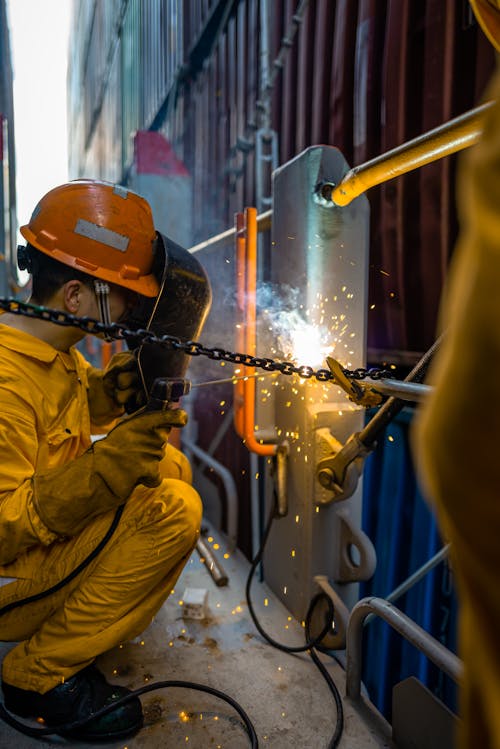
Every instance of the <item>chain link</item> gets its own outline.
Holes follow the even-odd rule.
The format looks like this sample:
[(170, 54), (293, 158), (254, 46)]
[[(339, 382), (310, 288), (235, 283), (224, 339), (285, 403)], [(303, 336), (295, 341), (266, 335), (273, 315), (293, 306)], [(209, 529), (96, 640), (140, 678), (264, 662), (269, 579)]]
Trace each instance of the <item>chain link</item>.
[[(117, 340), (126, 340), (134, 345), (153, 344), (181, 351), (192, 357), (203, 356), (216, 361), (223, 361), (285, 375), (296, 374), (303, 379), (314, 378), (322, 383), (335, 379), (329, 369), (315, 369), (305, 365), (298, 366), (288, 361), (277, 361), (271, 358), (252, 356), (248, 354), (228, 351), (218, 347), (206, 347), (202, 343), (191, 341), (184, 341), (177, 337), (167, 334), (159, 336), (145, 329), (129, 329), (125, 324), (113, 323), (107, 325), (90, 317), (80, 317), (61, 311), (12, 299), (0, 298), (0, 309), (14, 314), (41, 319), (62, 326), (78, 327), (86, 333), (96, 335), (103, 334), (107, 337)], [(354, 370), (342, 369), (348, 379), (361, 380), (368, 377), (375, 380), (394, 377), (390, 371), (379, 368), (358, 368)]]

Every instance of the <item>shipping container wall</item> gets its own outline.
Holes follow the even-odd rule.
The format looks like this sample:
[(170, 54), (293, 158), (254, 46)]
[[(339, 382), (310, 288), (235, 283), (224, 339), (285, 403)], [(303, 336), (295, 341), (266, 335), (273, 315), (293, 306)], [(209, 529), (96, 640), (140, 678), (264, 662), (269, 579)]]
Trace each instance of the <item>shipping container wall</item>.
[[(73, 176), (118, 176), (125, 181), (133, 163), (133, 134), (139, 129), (158, 129), (170, 140), (192, 174), (195, 206), (193, 234), (196, 243), (232, 225), (234, 212), (250, 204), (262, 209), (269, 194), (270, 161), (264, 152), (273, 132), (281, 165), (311, 144), (337, 145), (351, 165), (360, 164), (478, 105), (494, 64), (494, 53), (475, 21), (467, 0), (295, 0), (189, 0), (110, 0), (75, 0), (70, 76), (71, 171)], [(373, 364), (385, 359), (409, 365), (433, 343), (440, 294), (457, 232), (454, 198), (455, 157), (449, 157), (368, 192), (371, 208), (370, 300), (368, 337), (369, 357)]]
[[(474, 107), (481, 99), (494, 65), (494, 53), (475, 20), (466, 0), (227, 0), (73, 0), (73, 20), (68, 81), (70, 132), (70, 172), (73, 177), (94, 177), (127, 182), (134, 159), (133, 140), (136, 129), (161, 131), (191, 172), (193, 203), (186, 211), (195, 244), (232, 226), (234, 213), (251, 204), (265, 210), (272, 166), (285, 163), (311, 144), (337, 145), (351, 165), (360, 164)], [(373, 365), (389, 362), (401, 365), (400, 376), (434, 340), (440, 295), (457, 231), (454, 192), (456, 157), (450, 157), (368, 191), (371, 213), (368, 323), (368, 362)], [(202, 336), (204, 344), (234, 349), (235, 291), (234, 248), (229, 244), (198, 253), (212, 283), (214, 303)], [(230, 428), (215, 450), (215, 457), (233, 472), (240, 495), (239, 544), (248, 555), (251, 548), (250, 492), (257, 481), (241, 442)], [(198, 390), (194, 414), (200, 425), (198, 441), (205, 450), (225, 423), (234, 396), (230, 385)], [(210, 380), (221, 376), (220, 366), (205, 359), (192, 362), (191, 376)], [(266, 279), (266, 260), (272, 250), (268, 235), (261, 235), (261, 277)]]
[[(157, 130), (166, 137), (191, 174), (193, 205), (186, 209), (196, 244), (232, 226), (235, 213), (252, 204), (261, 212), (269, 207), (272, 168), (287, 162), (310, 145), (326, 144), (338, 147), (350, 165), (355, 167), (479, 105), (494, 66), (494, 53), (475, 20), (467, 0), (123, 0), (75, 0), (69, 76), (70, 166), (72, 177), (98, 177), (127, 183), (134, 165), (134, 137), (136, 130)], [(448, 157), (367, 192), (371, 212), (368, 321), (368, 361), (372, 366), (386, 362), (398, 364), (401, 377), (434, 341), (440, 297), (458, 230), (454, 189), (457, 157)], [(413, 412), (410, 408), (391, 427), (390, 435), (368, 460), (364, 474), (364, 528), (377, 548), (378, 566), (374, 578), (363, 586), (363, 594), (386, 595), (442, 544), (433, 518), (417, 488), (407, 436)], [(265, 458), (253, 459), (231, 427), (232, 385), (222, 384), (199, 389), (189, 403), (197, 433), (190, 436), (233, 474), (238, 490), (238, 547), (249, 557), (259, 530), (256, 510), (268, 466)], [(390, 692), (395, 681), (415, 672), (440, 697), (454, 708), (454, 690), (382, 623), (374, 622), (367, 632), (364, 679), (377, 706), (390, 718)], [(233, 350), (236, 314), (234, 251), (232, 245), (220, 245), (197, 254), (211, 279), (214, 303), (202, 336), (203, 344)], [(401, 602), (402, 608), (449, 646), (454, 646), (456, 605), (446, 565), (442, 565)], [(192, 461), (207, 514), (226, 530), (227, 512), (222, 483), (214, 471)], [(198, 356), (189, 370), (193, 381), (208, 381), (233, 374), (232, 369)], [(266, 281), (271, 247), (268, 235), (260, 235), (260, 277)]]
[(5, 0), (0, 0), (0, 185), (0, 296), (14, 296), (19, 290), (17, 271), (17, 252), (16, 180), (15, 157), (14, 120), (13, 91), (13, 74), (7, 8)]

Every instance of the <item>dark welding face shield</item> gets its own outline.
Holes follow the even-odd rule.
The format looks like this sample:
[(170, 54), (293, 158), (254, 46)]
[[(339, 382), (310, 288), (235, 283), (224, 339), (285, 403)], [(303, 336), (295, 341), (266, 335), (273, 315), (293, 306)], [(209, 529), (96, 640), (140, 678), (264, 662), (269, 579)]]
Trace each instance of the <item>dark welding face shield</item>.
[[(146, 329), (157, 336), (172, 335), (184, 341), (196, 340), (200, 333), (211, 305), (211, 290), (209, 281), (205, 271), (194, 255), (175, 243), (163, 234), (157, 232), (157, 246), (152, 270), (160, 286), (160, 291), (156, 298), (141, 296), (137, 304), (127, 318), (126, 324), (131, 330)], [(138, 346), (135, 339), (131, 338), (126, 340), (129, 348), (135, 353), (146, 393), (149, 397), (153, 381), (158, 378), (184, 378), (191, 357), (184, 352), (158, 344), (143, 344)]]

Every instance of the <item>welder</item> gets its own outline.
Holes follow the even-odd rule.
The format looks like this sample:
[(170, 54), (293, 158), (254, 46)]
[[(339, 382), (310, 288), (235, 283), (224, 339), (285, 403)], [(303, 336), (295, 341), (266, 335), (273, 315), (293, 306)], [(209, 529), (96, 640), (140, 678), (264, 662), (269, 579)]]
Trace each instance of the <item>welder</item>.
[[(500, 359), (500, 75), (497, 71), (485, 97), (496, 101), (486, 118), (481, 139), (465, 156), (457, 182), (461, 228), (441, 317), (445, 337), (428, 380), (434, 387), (422, 410), (414, 437), (417, 463), (427, 494), (433, 502), (443, 535), (451, 544), (451, 560), (459, 598), (459, 651), (464, 663), (460, 710), (461, 716), (458, 745), (462, 749), (500, 749), (500, 589), (498, 578), (500, 563), (500, 462), (499, 458), (500, 410), (497, 397)], [(471, 0), (471, 4), (484, 31), (496, 49), (500, 52), (500, 0)]]
[[(15, 643), (2, 662), (2, 689), (6, 709), (20, 717), (42, 718), (49, 727), (81, 720), (129, 693), (124, 687), (109, 684), (94, 662), (99, 655), (143, 633), (171, 591), (196, 542), (201, 519), (201, 501), (192, 486), (188, 460), (168, 442), (170, 429), (185, 425), (186, 412), (171, 407), (155, 410), (143, 407), (144, 391), (132, 351), (116, 353), (104, 370), (92, 367), (75, 346), (86, 334), (81, 328), (59, 325), (36, 316), (18, 316), (8, 311), (0, 317), (0, 606), (0, 640)], [(32, 304), (102, 321), (106, 325), (124, 320), (138, 298), (156, 298), (160, 289), (152, 268), (158, 241), (149, 204), (141, 196), (120, 186), (94, 180), (77, 180), (54, 188), (41, 199), (21, 233), (28, 244), (18, 250), (19, 265), (32, 275)], [(143, 721), (140, 701), (136, 698), (64, 736), (92, 741), (120, 739), (137, 732)], [(117, 527), (100, 553), (91, 556), (117, 517)], [(9, 603), (23, 601), (22, 607), (9, 609)], [(67, 573), (83, 566), (74, 579)], [(68, 579), (59, 590), (56, 583)]]

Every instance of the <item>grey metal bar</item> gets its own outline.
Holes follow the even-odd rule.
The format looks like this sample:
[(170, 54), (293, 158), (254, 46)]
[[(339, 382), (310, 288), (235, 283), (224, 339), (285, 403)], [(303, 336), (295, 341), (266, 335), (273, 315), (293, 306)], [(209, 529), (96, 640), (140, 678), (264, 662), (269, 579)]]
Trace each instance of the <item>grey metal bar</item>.
[(217, 559), (215, 555), (202, 537), (200, 537), (196, 544), (196, 549), (200, 556), (204, 561), (207, 568), (212, 578), (218, 587), (226, 586), (228, 582), (228, 577), (224, 569)]
[[(235, 228), (233, 227), (198, 244), (191, 247), (188, 251), (193, 254), (201, 250), (210, 248), (224, 243), (228, 243), (234, 239), (236, 232)], [(268, 231), (271, 227), (272, 221), (272, 209), (257, 215), (257, 228), (258, 232)]]
[(400, 381), (382, 378), (378, 380), (374, 380), (367, 378), (364, 382), (372, 386), (381, 393), (385, 395), (393, 396), (399, 399), (412, 402), (421, 402), (431, 392), (432, 387), (425, 384)]
[[(358, 438), (365, 447), (372, 449), (380, 434), (402, 409), (404, 406), (404, 401), (400, 398), (390, 397), (380, 408), (373, 418), (366, 425), (359, 433)], [(424, 379), (432, 359), (435, 353), (441, 344), (444, 334), (442, 334), (420, 360), (405, 379), (404, 382), (420, 382)]]
[(199, 447), (193, 442), (183, 437), (182, 442), (183, 447), (187, 452), (191, 452), (206, 465), (212, 468), (218, 474), (222, 481), (226, 492), (227, 508), (227, 534), (230, 548), (233, 552), (237, 544), (238, 500), (236, 485), (233, 477), (228, 469)]
[(460, 659), (412, 620), (386, 600), (374, 597), (368, 597), (358, 602), (351, 611), (347, 632), (346, 661), (346, 695), (353, 700), (359, 699), (361, 691), (362, 651), (362, 637), (364, 621), (369, 614), (375, 614), (385, 621), (432, 661), (436, 665), (456, 682), (462, 677), (462, 664)]
[[(417, 583), (431, 570), (438, 565), (441, 561), (445, 559), (449, 552), (450, 544), (448, 544), (443, 547), (434, 555), (411, 575), (396, 588), (387, 596), (385, 598), (386, 601), (392, 603), (403, 595)], [(370, 614), (366, 618), (363, 625), (367, 625), (375, 616), (374, 614)]]

